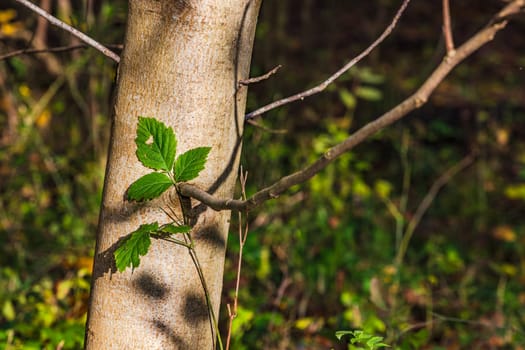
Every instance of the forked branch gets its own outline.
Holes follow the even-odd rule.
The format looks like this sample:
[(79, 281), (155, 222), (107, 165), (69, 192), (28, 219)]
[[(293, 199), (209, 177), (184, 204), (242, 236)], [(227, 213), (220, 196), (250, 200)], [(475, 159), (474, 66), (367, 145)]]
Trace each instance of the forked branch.
[(404, 0), (401, 6), (398, 10), (390, 24), (376, 40), (368, 47), (358, 55), (352, 59), (336, 72), (327, 79), (318, 85), (312, 88), (296, 94), (271, 103), (247, 114), (244, 120), (249, 120), (261, 115), (273, 109), (305, 98), (314, 95), (323, 91), (323, 90), (365, 57), (383, 41), (384, 41), (393, 30), (407, 6), (410, 0)]
[(249, 210), (270, 199), (277, 197), (292, 186), (303, 183), (311, 178), (344, 153), (352, 149), (367, 139), (372, 135), (390, 125), (426, 103), (430, 95), (453, 68), (485, 44), (493, 40), (495, 34), (504, 28), (508, 22), (508, 17), (523, 11), (525, 7), (525, 0), (514, 0), (506, 5), (491, 21), (486, 27), (482, 29), (457, 49), (455, 55), (447, 57), (443, 60), (416, 92), (395, 107), (378, 118), (362, 127), (339, 144), (329, 149), (317, 160), (305, 168), (282, 178), (272, 185), (261, 190), (246, 200), (224, 199), (217, 198), (191, 184), (180, 184), (179, 189), (183, 195), (194, 198), (216, 210), (236, 210), (240, 211)]
[(277, 73), (277, 72), (282, 66), (283, 65), (278, 65), (263, 75), (239, 81), (239, 85), (242, 86), (246, 86), (263, 81), (269, 78), (273, 75)]

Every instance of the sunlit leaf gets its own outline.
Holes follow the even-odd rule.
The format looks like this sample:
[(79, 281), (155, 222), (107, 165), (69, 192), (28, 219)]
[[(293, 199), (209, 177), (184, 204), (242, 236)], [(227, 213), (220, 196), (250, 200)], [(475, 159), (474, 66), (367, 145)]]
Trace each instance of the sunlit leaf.
[(374, 185), (374, 190), (379, 197), (383, 199), (388, 198), (391, 192), (392, 188), (392, 184), (384, 180), (377, 180)]
[(14, 9), (6, 9), (8, 10), (4, 10), (0, 11), (0, 23), (6, 23), (10, 21), (16, 17), (17, 13)]
[(512, 184), (514, 185), (509, 185), (505, 187), (504, 193), (507, 198), (516, 200), (517, 199), (521, 200), (525, 200), (525, 184), (515, 184), (517, 185)]
[(31, 96), (31, 89), (25, 84), (21, 84), (18, 89), (21, 96), (26, 97), (26, 98)]
[(59, 281), (56, 285), (56, 296), (58, 300), (62, 300), (66, 298), (71, 290), (74, 286), (74, 283), (72, 279), (64, 279), (66, 280)]
[(507, 225), (501, 225), (494, 228), (493, 233), (493, 237), (499, 240), (507, 242), (513, 242), (516, 240), (517, 236), (516, 232), (509, 226)]
[(23, 24), (20, 22), (14, 22), (10, 23), (5, 23), (0, 25), (0, 34), (6, 37), (14, 37), (15, 35), (16, 34), (22, 30), (23, 30)]
[(176, 138), (172, 129), (161, 122), (153, 118), (139, 117), (137, 131), (137, 135), (135, 140), (137, 147), (136, 155), (143, 165), (154, 170), (160, 170), (171, 171), (173, 167), (177, 143)]
[(45, 128), (48, 126), (49, 126), (52, 116), (51, 112), (49, 109), (45, 109), (37, 118), (35, 122), (36, 126), (41, 129)]
[(372, 349), (375, 349), (379, 347), (388, 347), (390, 346), (386, 344), (381, 342), (383, 339), (383, 337), (375, 336), (374, 336), (370, 338), (366, 343), (367, 346)]
[(295, 327), (300, 330), (304, 330), (306, 329), (313, 324), (314, 320), (312, 317), (302, 317), (304, 318), (299, 318), (299, 319), (295, 321)]
[(204, 168), (209, 153), (211, 149), (210, 147), (200, 147), (189, 150), (178, 157), (175, 164), (175, 180), (178, 182), (182, 182), (191, 180), (197, 177)]
[(237, 310), (237, 314), (235, 320), (232, 325), (232, 330), (231, 334), (234, 336), (239, 336), (244, 334), (245, 329), (249, 328), (256, 314), (253, 310), (243, 308), (240, 304)]
[(353, 335), (353, 332), (351, 331), (337, 331), (336, 330), (335, 335), (339, 341), (342, 337), (346, 335)]
[(7, 301), (6, 299), (2, 307), (2, 314), (4, 318), (8, 321), (10, 321), (14, 320), (16, 316), (16, 312), (13, 305), (12, 301), (8, 299)]

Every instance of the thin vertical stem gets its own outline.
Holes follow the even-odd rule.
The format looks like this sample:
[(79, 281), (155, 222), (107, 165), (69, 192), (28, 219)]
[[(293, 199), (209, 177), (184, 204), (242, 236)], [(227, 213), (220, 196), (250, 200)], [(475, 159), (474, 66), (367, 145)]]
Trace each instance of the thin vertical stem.
[(398, 268), (401, 266), (409, 244), (414, 232), (424, 215), (430, 207), (442, 187), (446, 185), (454, 176), (474, 162), (475, 154), (473, 153), (468, 155), (446, 171), (435, 181), (419, 205), (413, 217), (408, 224), (395, 259), (395, 264)]
[[(240, 211), (238, 214), (239, 226), (238, 232), (239, 236), (239, 258), (237, 266), (237, 272), (236, 281), (233, 304), (233, 308), (230, 307), (230, 304), (227, 304), (229, 319), (228, 330), (226, 344), (226, 350), (229, 350), (231, 338), (231, 334), (233, 322), (237, 315), (238, 301), (238, 297), (240, 286), (241, 271), (242, 267), (243, 248), (245, 244), (249, 230), (249, 226), (247, 218), (247, 211), (245, 211), (245, 224), (243, 230), (242, 221), (242, 214)], [(247, 173), (248, 172), (244, 173), (241, 165), (240, 174), (240, 179), (242, 198), (245, 201), (247, 197), (245, 188), (246, 188)]]
[(451, 24), (450, 11), (449, 0), (442, 0), (443, 16), (443, 31), (445, 39), (447, 54), (448, 56), (453, 55), (455, 51), (454, 46)]

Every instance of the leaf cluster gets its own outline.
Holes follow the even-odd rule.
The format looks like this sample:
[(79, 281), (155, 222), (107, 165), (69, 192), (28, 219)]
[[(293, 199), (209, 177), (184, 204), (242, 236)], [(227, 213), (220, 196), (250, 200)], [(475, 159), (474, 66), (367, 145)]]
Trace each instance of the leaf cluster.
[(139, 160), (144, 166), (156, 171), (145, 175), (134, 182), (129, 188), (127, 192), (127, 197), (129, 200), (138, 201), (150, 200), (158, 197), (173, 185), (179, 182), (185, 182), (196, 178), (203, 169), (210, 151), (211, 147), (200, 147), (188, 150), (175, 159), (177, 140), (172, 128), (168, 127), (163, 123), (153, 118), (143, 117), (139, 117), (136, 137), (135, 142), (137, 146), (136, 155)]
[(343, 336), (349, 335), (350, 339), (350, 344), (360, 344), (364, 347), (360, 347), (357, 349), (375, 350), (384, 347), (389, 347), (389, 345), (383, 343), (383, 337), (377, 336), (372, 335), (367, 333), (362, 330), (358, 330), (350, 331), (345, 330), (343, 331), (337, 331), (335, 334), (338, 339), (341, 340)]
[[(136, 155), (139, 161), (146, 167), (155, 171), (141, 177), (129, 186), (127, 193), (127, 199), (133, 201), (144, 201), (151, 200), (160, 196), (168, 189), (180, 182), (185, 182), (196, 178), (204, 168), (211, 147), (200, 147), (188, 150), (176, 158), (177, 140), (172, 128), (153, 118), (139, 117), (135, 142), (137, 146)], [(117, 269), (122, 272), (128, 267), (137, 268), (140, 263), (140, 257), (147, 253), (151, 243), (151, 237), (156, 236), (162, 238), (173, 234), (184, 233), (189, 233), (191, 227), (177, 223), (172, 223), (161, 226), (156, 222), (149, 224), (144, 224), (122, 241), (114, 254)]]

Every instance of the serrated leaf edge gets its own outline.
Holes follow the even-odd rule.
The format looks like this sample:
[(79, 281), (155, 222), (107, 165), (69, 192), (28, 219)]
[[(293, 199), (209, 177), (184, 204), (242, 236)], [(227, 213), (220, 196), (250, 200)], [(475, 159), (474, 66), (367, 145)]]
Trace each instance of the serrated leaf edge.
[[(141, 163), (144, 166), (151, 169), (156, 170), (172, 171), (173, 167), (175, 163), (175, 158), (177, 146), (178, 142), (175, 134), (172, 128), (168, 126), (161, 121), (155, 118), (142, 116), (139, 116), (139, 120), (137, 126), (135, 142), (136, 146), (136, 153), (137, 158)], [(154, 144), (159, 147), (153, 151), (159, 154), (165, 166), (157, 167), (153, 167), (149, 165), (144, 163), (143, 157), (145, 156), (141, 150), (143, 143), (138, 141), (141, 129), (145, 129), (149, 135), (155, 139), (153, 134), (150, 129), (144, 127), (144, 123), (151, 123), (151, 125), (155, 125), (155, 124), (161, 128), (160, 133), (162, 135), (167, 132), (170, 134), (166, 137), (172, 138), (173, 146), (173, 156), (169, 155), (171, 159), (167, 159), (166, 155), (163, 154), (163, 150), (158, 143)], [(147, 148), (149, 144), (145, 144)]]
[[(174, 165), (175, 175), (175, 182), (184, 182), (192, 180), (198, 177), (201, 171), (205, 169), (205, 165), (208, 159), (209, 154), (211, 150), (211, 147), (205, 147), (198, 147), (188, 150), (177, 157)], [(189, 168), (186, 164), (185, 168), (181, 171), (177, 171), (177, 167), (180, 166), (181, 159), (198, 150), (205, 150), (205, 154), (203, 158), (198, 158), (190, 163), (189, 164), (193, 163), (202, 162), (202, 165), (198, 168), (197, 173), (194, 177), (186, 178), (181, 179), (182, 175), (184, 174), (185, 170)]]

